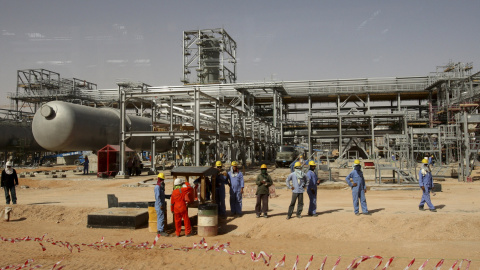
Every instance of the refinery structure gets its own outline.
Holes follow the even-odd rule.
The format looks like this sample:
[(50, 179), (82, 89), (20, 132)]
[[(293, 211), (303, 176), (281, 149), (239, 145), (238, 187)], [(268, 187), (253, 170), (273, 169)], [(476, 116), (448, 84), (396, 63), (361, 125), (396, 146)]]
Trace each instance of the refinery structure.
[[(116, 89), (98, 89), (96, 84), (79, 78), (65, 79), (58, 73), (44, 69), (17, 70), (17, 89), (9, 94), (11, 109), (1, 111), (3, 115), (1, 123), (5, 127), (0, 143), (3, 152), (62, 152), (82, 150), (97, 150), (107, 144), (119, 144), (123, 154), (126, 148), (154, 153), (171, 152), (177, 166), (177, 158), (191, 155), (193, 166), (210, 165), (211, 160), (240, 161), (244, 164), (254, 164), (260, 161), (274, 161), (278, 147), (282, 145), (293, 145), (304, 149), (308, 159), (323, 160), (331, 167), (346, 167), (354, 159), (360, 158), (373, 164), (376, 181), (381, 182), (381, 174), (391, 170), (397, 174), (400, 183), (416, 182), (417, 164), (426, 156), (433, 156), (438, 174), (445, 168), (454, 168), (460, 181), (466, 181), (477, 162), (479, 146), (478, 134), (480, 94), (480, 72), (474, 72), (471, 63), (450, 62), (444, 66), (438, 66), (434, 72), (424, 76), (246, 83), (237, 83), (236, 64), (236, 43), (224, 29), (207, 29), (183, 32), (183, 65), (182, 84), (177, 86), (152, 86), (142, 82), (118, 81)], [(150, 170), (155, 171), (157, 159), (152, 158)], [(118, 171), (124, 172), (124, 154)]]

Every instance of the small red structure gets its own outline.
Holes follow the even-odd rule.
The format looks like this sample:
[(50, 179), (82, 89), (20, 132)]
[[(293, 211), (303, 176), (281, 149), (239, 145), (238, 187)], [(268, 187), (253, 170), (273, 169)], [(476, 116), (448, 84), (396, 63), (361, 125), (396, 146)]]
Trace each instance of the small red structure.
[[(107, 145), (98, 151), (97, 154), (98, 160), (98, 164), (97, 177), (114, 177), (119, 171), (120, 165), (119, 167), (120, 157), (119, 158), (120, 150), (120, 145)], [(131, 148), (125, 147), (125, 152), (134, 152)]]

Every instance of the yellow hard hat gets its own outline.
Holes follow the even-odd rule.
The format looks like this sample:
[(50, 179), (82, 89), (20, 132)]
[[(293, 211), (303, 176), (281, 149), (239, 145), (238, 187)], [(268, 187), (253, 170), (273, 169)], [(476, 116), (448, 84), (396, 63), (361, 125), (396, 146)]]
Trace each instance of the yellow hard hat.
[(315, 162), (312, 160), (310, 162), (309, 160), (309, 165), (312, 166), (316, 166)]
[(165, 179), (164, 173), (159, 173), (157, 176), (158, 178)]
[(360, 160), (356, 159), (354, 162), (355, 165), (359, 165), (360, 164)]
[(303, 165), (301, 163), (297, 161), (294, 165), (294, 167), (300, 167)]
[(222, 165), (221, 161), (217, 161), (216, 163), (216, 167), (218, 167), (222, 166)]
[(261, 167), (261, 169), (267, 169), (267, 165), (266, 164), (262, 164)]
[(424, 158), (422, 161), (423, 164), (428, 164), (428, 159)]
[(231, 164), (231, 166), (238, 166), (238, 163), (235, 161), (234, 160)]

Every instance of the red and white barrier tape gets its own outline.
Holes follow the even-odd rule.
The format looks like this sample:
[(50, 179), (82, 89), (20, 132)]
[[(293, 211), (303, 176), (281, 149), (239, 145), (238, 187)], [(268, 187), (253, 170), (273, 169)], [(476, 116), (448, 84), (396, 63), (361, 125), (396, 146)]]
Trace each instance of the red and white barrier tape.
[(284, 255), (282, 259), (278, 262), (274, 268), (274, 270), (275, 270), (279, 267), (283, 267), (285, 265), (285, 261), (286, 255)]
[[(101, 248), (113, 248), (120, 245), (125, 248), (130, 247), (144, 249), (153, 249), (161, 236), (157, 234), (151, 246), (148, 241), (134, 246), (132, 239), (118, 242), (115, 245), (104, 243), (105, 238), (103, 236), (100, 242), (96, 242), (92, 244), (71, 244), (70, 242), (56, 241), (50, 237), (45, 240), (46, 234), (39, 238), (33, 238), (28, 236), (21, 238), (5, 238), (0, 236), (1, 241), (12, 243), (17, 243), (23, 241), (27, 242), (30, 241), (38, 242), (44, 252), (46, 249), (42, 242), (51, 244), (57, 246), (66, 248), (72, 253), (75, 247), (79, 253), (81, 250), (81, 246), (93, 248), (98, 250)], [(202, 238), (199, 243), (195, 243), (190, 247), (186, 247), (174, 248), (174, 250), (188, 251), (194, 249), (202, 249), (206, 251), (214, 250), (219, 252), (223, 251), (231, 255), (239, 254), (243, 255), (247, 254), (245, 250), (230, 251), (226, 248), (230, 246), (230, 242), (218, 245), (217, 243), (209, 247), (204, 238)], [(375, 258), (381, 260), (374, 269), (377, 269), (382, 263), (383, 257), (377, 255), (367, 256), (363, 255), (354, 259), (346, 269), (349, 270), (357, 269), (360, 264), (366, 260)], [(251, 261), (256, 262), (263, 259), (265, 265), (269, 267), (272, 256), (261, 250), (258, 255), (251, 251)], [(28, 259), (23, 265), (11, 265), (1, 268), (0, 270), (13, 269), (22, 269), (28, 267), (32, 269), (43, 267), (41, 265), (29, 266), (34, 260)], [(457, 260), (448, 270), (454, 270), (458, 263), (457, 270), (461, 269), (463, 262), (467, 262), (466, 270), (470, 268), (471, 260), (463, 259), (461, 261)], [(286, 254), (282, 259), (276, 263), (274, 270), (285, 265)], [(445, 260), (441, 259), (433, 269), (440, 270)], [(395, 257), (391, 257), (387, 262), (382, 270), (386, 270), (391, 264)], [(304, 270), (308, 270), (313, 260), (314, 256), (312, 254)], [(292, 269), (297, 270), (299, 261), (298, 254)], [(341, 257), (339, 257), (331, 270), (335, 270), (340, 263)], [(174, 246), (171, 244), (161, 244), (158, 248), (169, 248)], [(426, 266), (429, 260), (427, 259), (417, 270), (423, 270)], [(327, 258), (326, 255), (319, 269), (322, 270), (324, 269)], [(415, 261), (415, 257), (407, 266), (404, 270), (408, 270)], [(58, 261), (52, 268), (52, 270), (56, 268), (62, 261)], [(63, 269), (63, 266), (55, 270)]]
[(327, 257), (326, 255), (323, 261), (319, 270), (323, 270), (327, 259)]
[(408, 270), (413, 264), (415, 262), (415, 258), (406, 266), (408, 267), (404, 268), (404, 270)]
[(393, 256), (392, 258), (390, 258), (387, 262), (385, 266), (382, 270), (386, 270), (390, 265), (392, 262), (394, 258)]
[[(269, 255), (263, 251), (260, 251), (258, 255), (258, 256), (254, 253), (256, 252), (251, 252), (251, 258), (253, 262), (256, 262), (260, 260), (261, 259), (263, 259), (266, 266), (269, 266), (272, 255)], [(266, 259), (267, 257), (268, 259), (268, 260)]]

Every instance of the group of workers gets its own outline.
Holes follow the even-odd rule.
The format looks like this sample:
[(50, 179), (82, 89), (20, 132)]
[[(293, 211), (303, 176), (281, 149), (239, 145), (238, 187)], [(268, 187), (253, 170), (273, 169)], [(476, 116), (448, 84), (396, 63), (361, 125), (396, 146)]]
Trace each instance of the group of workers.
[[(300, 162), (294, 163), (294, 171), (287, 176), (286, 183), (287, 188), (292, 190), (292, 196), (286, 219), (291, 219), (297, 202), (296, 218), (302, 218), (304, 192), (306, 191), (309, 198), (308, 216), (317, 217), (317, 186), (321, 183), (315, 171), (317, 164), (313, 161), (308, 162), (309, 169), (306, 174), (302, 171), (304, 165)], [(242, 216), (242, 199), (244, 191), (244, 183), (243, 174), (239, 171), (237, 162), (233, 161), (229, 172), (222, 172), (222, 161), (217, 161), (215, 165), (217, 169), (215, 193), (218, 206), (218, 213), (221, 218), (226, 216), (225, 196), (226, 198), (225, 185), (230, 186), (230, 208), (233, 216)], [(174, 215), (177, 238), (181, 231), (181, 220), (184, 220), (186, 237), (191, 236), (191, 227), (188, 215), (188, 204), (193, 201), (193, 189), (189, 183), (177, 178), (174, 183), (174, 189), (171, 196), (171, 210)], [(366, 199), (367, 190), (360, 160), (354, 160), (353, 169), (345, 178), (347, 184), (351, 187), (354, 211), (354, 215), (360, 215), (359, 202), (362, 209), (362, 214), (369, 215)], [(267, 164), (262, 164), (260, 173), (257, 177), (255, 182), (257, 186), (256, 195), (255, 213), (257, 218), (263, 217), (267, 219), (268, 215), (269, 186), (273, 185), (273, 181), (267, 170)], [(430, 199), (430, 193), (433, 188), (433, 180), (428, 159), (423, 159), (421, 169), (419, 173), (419, 185), (422, 190), (422, 197), (418, 210), (424, 210), (424, 203), (428, 205), (430, 211), (437, 212)], [(165, 194), (164, 174), (160, 172), (155, 188), (158, 234), (168, 236), (164, 231), (164, 226)]]

